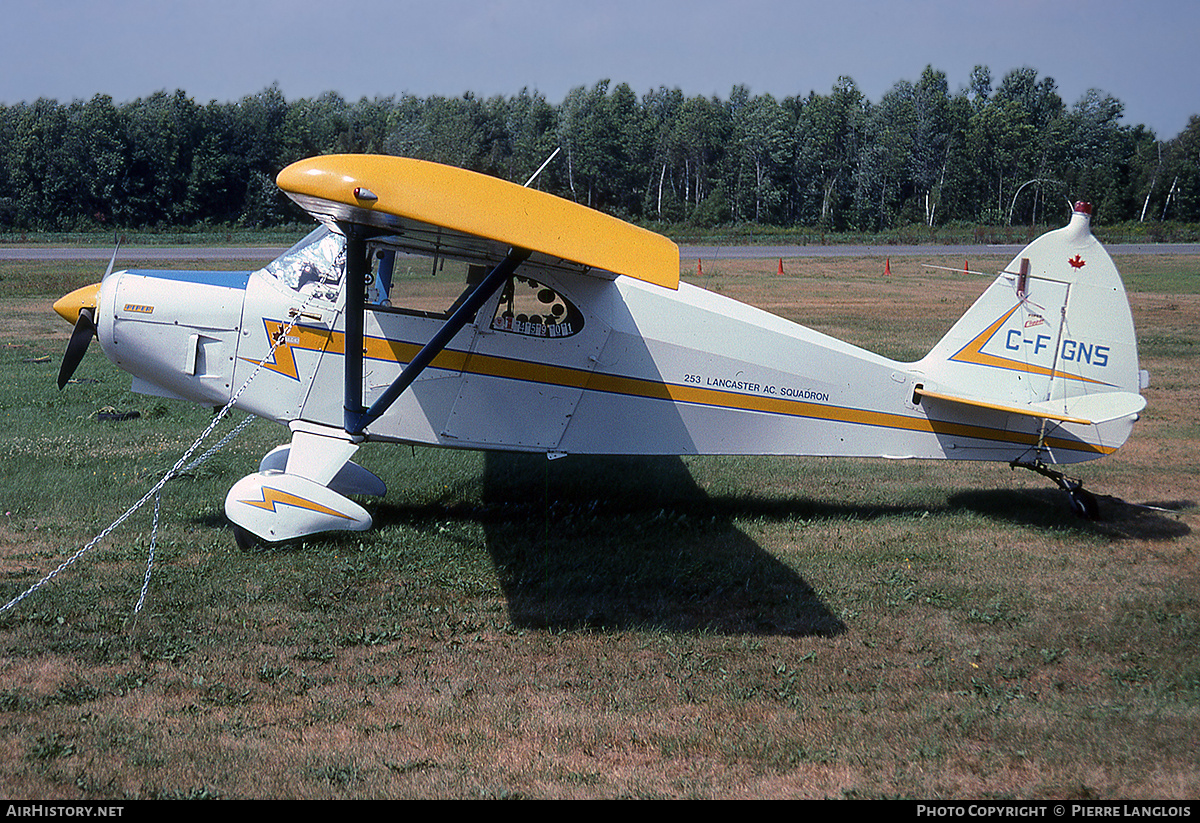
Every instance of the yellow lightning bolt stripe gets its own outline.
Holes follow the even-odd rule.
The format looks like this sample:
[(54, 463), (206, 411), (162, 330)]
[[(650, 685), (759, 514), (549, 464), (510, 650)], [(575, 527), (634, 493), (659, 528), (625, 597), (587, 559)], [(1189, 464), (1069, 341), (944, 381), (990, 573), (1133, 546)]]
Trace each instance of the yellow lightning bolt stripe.
[(1072, 380), (1099, 385), (1110, 385), (1101, 381), (1076, 375), (1063, 371), (1026, 363), (1013, 359), (1000, 357), (982, 351), (983, 348), (1021, 305), (1017, 304), (995, 321), (950, 358), (953, 361), (985, 366), (1051, 377), (1062, 377)]
[[(345, 352), (345, 333), (303, 326), (294, 326), (275, 349), (272, 358), (260, 361), (252, 358), (241, 359), (295, 380), (299, 379), (294, 350), (341, 355)], [(363, 351), (366, 359), (400, 363), (408, 362), (421, 350), (419, 345), (378, 337), (369, 336), (364, 338)], [(468, 357), (466, 353), (444, 350), (435, 359), (433, 365), (439, 368), (461, 370)], [(282, 332), (283, 323), (273, 320), (263, 320), (269, 340), (277, 340)]]
[(237, 502), (276, 513), (276, 504), (286, 505), (313, 511), (318, 513), (336, 516), (345, 519), (352, 520), (353, 518), (338, 511), (318, 503), (288, 492), (270, 487), (262, 486), (262, 500), (241, 500)]
[(331, 333), (323, 329), (315, 329), (298, 325), (292, 327), (281, 340), (284, 324), (279, 321), (263, 318), (268, 341), (279, 341), (269, 359), (260, 360), (244, 357), (238, 358), (246, 362), (261, 366), (268, 370), (295, 380), (300, 380), (292, 348), (308, 351), (320, 352), (326, 349), (330, 341)]

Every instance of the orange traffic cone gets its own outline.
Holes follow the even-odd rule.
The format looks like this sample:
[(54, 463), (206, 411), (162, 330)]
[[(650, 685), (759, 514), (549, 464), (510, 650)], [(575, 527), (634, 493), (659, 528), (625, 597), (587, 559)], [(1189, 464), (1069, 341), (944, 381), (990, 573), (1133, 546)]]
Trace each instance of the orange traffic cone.
[(884, 276), (891, 276), (890, 267), (890, 257), (885, 259), (885, 265)]
[(964, 274), (970, 274), (969, 265), (969, 261), (965, 260), (964, 263)]
[(782, 276), (784, 273), (782, 259), (779, 259), (778, 271), (778, 275)]
[(702, 263), (700, 259), (698, 259), (697, 264), (697, 276), (703, 276)]

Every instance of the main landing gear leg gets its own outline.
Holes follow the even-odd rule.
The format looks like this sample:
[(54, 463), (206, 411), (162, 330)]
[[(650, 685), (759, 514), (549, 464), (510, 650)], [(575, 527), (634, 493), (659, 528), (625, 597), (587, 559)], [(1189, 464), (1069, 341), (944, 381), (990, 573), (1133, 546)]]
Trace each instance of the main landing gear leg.
[(1034, 472), (1052, 480), (1067, 494), (1070, 507), (1075, 514), (1092, 521), (1099, 520), (1099, 509), (1097, 500), (1094, 495), (1084, 489), (1081, 480), (1067, 477), (1064, 473), (1050, 468), (1040, 460), (1033, 462), (1012, 461), (1009, 465), (1013, 468), (1023, 468)]

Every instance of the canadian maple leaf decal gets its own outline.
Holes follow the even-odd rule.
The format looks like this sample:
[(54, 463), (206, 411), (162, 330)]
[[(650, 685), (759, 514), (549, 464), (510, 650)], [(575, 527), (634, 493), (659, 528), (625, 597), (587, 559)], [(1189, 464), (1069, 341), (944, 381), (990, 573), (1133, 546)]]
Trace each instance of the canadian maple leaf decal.
[(1072, 267), (1077, 269), (1081, 268), (1087, 264), (1077, 253), (1073, 259), (1068, 260), (1068, 262)]

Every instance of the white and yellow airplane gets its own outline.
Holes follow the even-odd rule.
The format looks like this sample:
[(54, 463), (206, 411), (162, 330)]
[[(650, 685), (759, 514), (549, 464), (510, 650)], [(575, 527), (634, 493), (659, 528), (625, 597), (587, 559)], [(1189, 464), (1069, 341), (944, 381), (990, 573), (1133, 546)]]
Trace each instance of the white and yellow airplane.
[[(277, 184), (323, 225), (257, 272), (119, 271), (58, 301), (54, 309), (76, 326), (58, 380), (62, 388), (94, 335), (110, 360), (133, 375), (134, 390), (216, 406), (228, 404), (288, 426), (292, 437), (231, 488), (224, 505), (240, 541), (281, 542), (325, 531), (370, 529), (372, 516), (352, 497), (385, 493), (383, 481), (350, 460), (361, 444), (372, 441), (547, 454), (757, 454), (989, 460), (1030, 468), (1057, 481), (1079, 513), (1095, 516), (1095, 498), (1053, 466), (1111, 455), (1124, 443), (1145, 404), (1132, 318), (1123, 285), (1111, 258), (1090, 232), (1090, 207), (1078, 203), (1068, 226), (1041, 236), (1023, 250), (925, 358), (913, 363), (894, 361), (681, 281), (678, 247), (661, 236), (546, 193), (461, 169), (391, 156), (344, 155), (309, 158), (282, 170)], [(435, 306), (422, 296), (428, 275), (458, 280), (457, 296)]]

